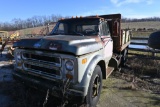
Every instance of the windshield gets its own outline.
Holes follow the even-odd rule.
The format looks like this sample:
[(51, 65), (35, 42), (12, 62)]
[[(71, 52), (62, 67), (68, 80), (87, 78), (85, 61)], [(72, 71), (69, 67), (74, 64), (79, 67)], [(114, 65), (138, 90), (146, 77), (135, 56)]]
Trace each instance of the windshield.
[(78, 20), (74, 19), (73, 20), (71, 19), (69, 20), (59, 21), (54, 29), (51, 33), (52, 34), (59, 34), (68, 35), (72, 35), (87, 36), (91, 36), (98, 35), (98, 28), (99, 20), (97, 19), (85, 20), (87, 19), (76, 19)]

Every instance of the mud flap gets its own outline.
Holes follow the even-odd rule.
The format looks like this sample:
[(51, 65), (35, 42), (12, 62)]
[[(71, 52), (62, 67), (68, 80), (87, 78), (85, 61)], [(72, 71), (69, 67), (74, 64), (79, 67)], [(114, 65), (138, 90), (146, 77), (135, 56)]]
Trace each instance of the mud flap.
[(119, 64), (119, 59), (118, 61), (116, 57), (112, 57), (111, 60), (110, 60), (108, 65), (109, 67), (113, 67), (115, 71), (116, 69), (117, 71)]
[(106, 78), (108, 78), (110, 74), (114, 71), (114, 67), (107, 67), (106, 74)]

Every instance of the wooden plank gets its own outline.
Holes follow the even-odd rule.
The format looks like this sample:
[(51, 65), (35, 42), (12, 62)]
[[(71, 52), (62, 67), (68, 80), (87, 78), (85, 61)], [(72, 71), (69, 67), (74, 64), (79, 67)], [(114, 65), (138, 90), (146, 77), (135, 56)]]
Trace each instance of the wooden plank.
[[(155, 50), (151, 48), (147, 49), (148, 48), (144, 49), (134, 48), (129, 48), (129, 50), (134, 51), (142, 52), (142, 53), (137, 54), (139, 53), (135, 53), (129, 52), (128, 55), (134, 55), (134, 57), (138, 58), (151, 59), (160, 60), (160, 57), (159, 57), (154, 54), (159, 53), (160, 53), (160, 50)], [(130, 39), (135, 40), (148, 40), (148, 37), (133, 37)], [(131, 42), (131, 45), (142, 45), (146, 46), (149, 44), (147, 43), (142, 43), (139, 41), (140, 42), (135, 43), (137, 42)], [(150, 53), (146, 54), (148, 53), (143, 54), (143, 52), (148, 52)]]
[(151, 50), (145, 49), (133, 48), (129, 48), (129, 50), (137, 51), (148, 52), (153, 52)]
[[(144, 56), (149, 56), (150, 55), (138, 54), (138, 53), (128, 53), (128, 55), (136, 55), (136, 56), (143, 56), (144, 57)], [(151, 56), (151, 55), (150, 56)]]
[(130, 41), (126, 43), (121, 46), (120, 51), (122, 51), (127, 47), (129, 46), (130, 42)]
[(137, 51), (146, 52), (159, 53), (160, 53), (160, 50), (155, 50), (149, 49), (145, 49), (133, 48), (127, 48), (130, 50)]
[(115, 69), (112, 67), (107, 67), (106, 72), (106, 80), (113, 71)]
[(148, 37), (131, 37), (131, 40), (148, 40)]
[(134, 45), (147, 45), (148, 47), (148, 43), (140, 43), (132, 42), (129, 44)]

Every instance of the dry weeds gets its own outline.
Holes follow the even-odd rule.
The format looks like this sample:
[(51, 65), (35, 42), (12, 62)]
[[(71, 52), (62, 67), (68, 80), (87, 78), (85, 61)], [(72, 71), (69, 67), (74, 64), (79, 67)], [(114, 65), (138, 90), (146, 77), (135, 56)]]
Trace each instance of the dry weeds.
[(127, 63), (128, 63), (127, 67), (123, 68), (121, 72), (116, 73), (115, 76), (123, 79), (129, 82), (129, 85), (127, 85), (120, 88), (125, 89), (134, 89), (149, 91), (155, 93), (160, 94), (160, 61), (156, 60), (146, 59), (130, 58), (132, 59), (129, 59)]

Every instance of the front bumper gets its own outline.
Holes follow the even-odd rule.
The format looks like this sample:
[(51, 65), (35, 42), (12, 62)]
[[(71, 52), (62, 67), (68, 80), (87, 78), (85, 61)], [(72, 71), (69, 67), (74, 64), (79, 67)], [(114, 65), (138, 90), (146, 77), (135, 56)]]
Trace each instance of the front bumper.
[[(45, 91), (49, 89), (50, 90), (50, 94), (56, 97), (62, 97), (62, 90), (61, 90), (63, 86), (63, 85), (62, 81), (52, 81), (40, 78), (40, 77), (33, 76), (29, 74), (27, 74), (16, 70), (11, 74), (13, 74), (13, 78), (16, 80), (21, 82), (28, 86), (35, 88), (39, 90)], [(80, 103), (84, 101), (85, 97), (82, 92), (78, 91), (78, 90), (76, 91), (73, 89), (68, 88), (70, 89), (66, 90), (65, 94), (65, 98), (67, 98), (67, 100), (68, 100), (75, 103)]]

